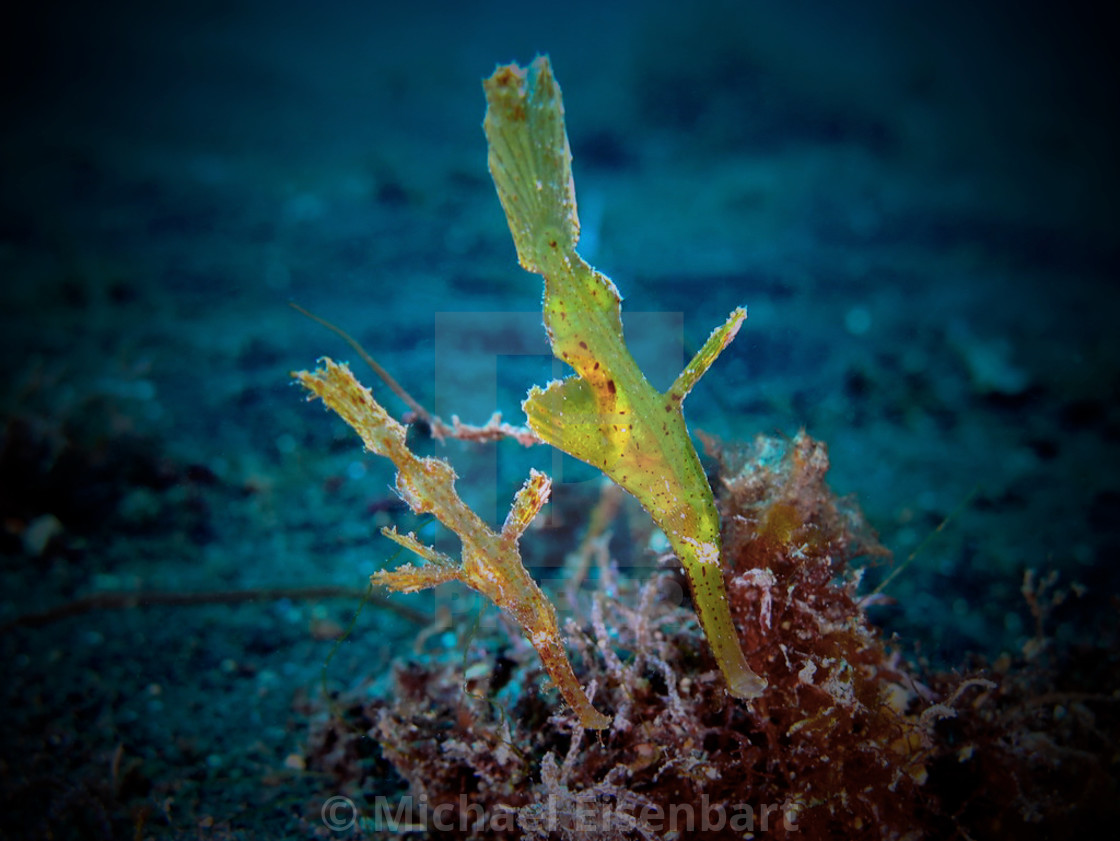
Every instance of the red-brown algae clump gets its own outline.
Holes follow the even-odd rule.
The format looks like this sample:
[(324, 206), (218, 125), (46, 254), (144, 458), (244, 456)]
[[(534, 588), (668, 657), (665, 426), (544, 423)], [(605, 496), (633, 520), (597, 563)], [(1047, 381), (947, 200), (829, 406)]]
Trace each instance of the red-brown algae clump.
[(930, 745), (929, 722), (920, 717), (919, 686), (887, 649), (866, 618), (856, 595), (858, 576), (845, 573), (849, 560), (858, 555), (885, 555), (853, 504), (837, 499), (824, 483), (829, 461), (825, 447), (803, 433), (788, 441), (760, 436), (728, 476), (721, 503), (733, 606), (754, 666), (767, 676), (771, 689), (751, 708), (751, 746), (743, 751), (743, 761), (767, 788), (786, 791), (789, 798), (802, 805), (802, 828), (811, 834), (810, 823), (852, 830), (888, 825), (900, 831), (916, 824)]
[[(594, 702), (614, 714), (613, 727), (597, 734), (583, 730), (572, 712), (558, 713), (540, 690), (541, 671), (526, 642), (511, 634), (498, 658), (475, 637), (467, 654), (449, 651), (444, 661), (398, 666), (396, 695), (353, 711), (360, 721), (322, 721), (311, 754), (352, 737), (351, 725), (373, 737), (408, 785), (414, 803), (446, 804), (446, 837), (637, 838), (740, 838), (753, 830), (779, 838), (916, 837), (930, 817), (923, 790), (935, 716), (922, 716), (932, 705), (867, 622), (855, 595), (854, 577), (843, 575), (847, 561), (857, 553), (883, 552), (853, 507), (837, 500), (824, 483), (827, 461), (824, 446), (801, 434), (790, 441), (762, 437), (739, 459), (726, 456), (721, 503), (729, 598), (751, 665), (770, 682), (764, 696), (749, 703), (730, 698), (691, 608), (658, 597), (669, 570), (646, 582), (610, 581), (618, 596), (595, 593), (585, 628), (568, 623), (583, 683), (594, 687)], [(472, 662), (469, 681), (460, 667)]]
[[(857, 591), (859, 574), (846, 569), (853, 557), (885, 554), (852, 502), (833, 496), (825, 482), (828, 460), (824, 446), (803, 434), (790, 439), (761, 437), (740, 452), (718, 451), (723, 478), (718, 482), (728, 596), (750, 665), (769, 681), (763, 697), (747, 702), (730, 697), (692, 609), (664, 593), (679, 592), (680, 570), (663, 569), (644, 583), (617, 576), (598, 541), (599, 591), (575, 605), (566, 629), (575, 668), (595, 704), (614, 716), (609, 730), (586, 731), (571, 710), (558, 711), (540, 661), (517, 629), (464, 632), (459, 646), (396, 663), (391, 697), (345, 700), (338, 714), (319, 713), (311, 735), (308, 766), (332, 774), (339, 789), (363, 804), (367, 824), (388, 832), (402, 829), (385, 818), (400, 814), (425, 825), (431, 838), (625, 839), (868, 838), (1053, 839), (1082, 837), (1094, 821), (1114, 814), (1118, 698), (1077, 689), (1116, 683), (1117, 663), (1095, 651), (1053, 653), (1053, 663), (1077, 662), (1077, 673), (1059, 673), (1047, 662), (1048, 641), (1032, 640), (1022, 661), (976, 667), (973, 676), (923, 672), (921, 682), (868, 624)], [(1030, 602), (1043, 612), (1049, 596), (1039, 584), (1031, 589)]]

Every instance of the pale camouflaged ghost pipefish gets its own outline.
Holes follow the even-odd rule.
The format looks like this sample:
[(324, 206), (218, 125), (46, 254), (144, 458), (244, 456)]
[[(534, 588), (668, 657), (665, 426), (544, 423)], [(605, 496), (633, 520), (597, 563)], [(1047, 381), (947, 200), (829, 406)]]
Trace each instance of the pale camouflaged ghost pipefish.
[(555, 609), (522, 564), (518, 540), (549, 496), (551, 481), (546, 475), (534, 470), (517, 495), (500, 533), (493, 532), (458, 495), (454, 487), (455, 473), (450, 464), (443, 459), (418, 457), (406, 446), (406, 428), (394, 420), (345, 366), (327, 359), (315, 373), (297, 372), (293, 375), (348, 423), (360, 436), (369, 450), (390, 459), (397, 466), (396, 489), (401, 498), (418, 514), (430, 513), (462, 540), (461, 562), (419, 542), (414, 534), (401, 534), (391, 527), (383, 528), (383, 534), (422, 557), (426, 563), (418, 568), (409, 563), (390, 571), (380, 571), (371, 576), (372, 583), (400, 592), (414, 592), (457, 579), (488, 598), (518, 623), (540, 656), (545, 668), (567, 702), (574, 708), (584, 728), (599, 729), (607, 727), (612, 720), (595, 709), (580, 686), (563, 647)]

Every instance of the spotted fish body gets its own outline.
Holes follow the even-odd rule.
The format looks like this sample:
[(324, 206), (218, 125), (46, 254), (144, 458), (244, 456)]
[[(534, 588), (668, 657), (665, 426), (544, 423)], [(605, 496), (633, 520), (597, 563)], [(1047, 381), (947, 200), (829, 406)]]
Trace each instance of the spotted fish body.
[(723, 581), (719, 521), (713, 496), (683, 418), (682, 402), (692, 387), (736, 334), (747, 313), (740, 307), (710, 337), (666, 393), (659, 392), (647, 381), (625, 344), (620, 314), (620, 295), (612, 282), (578, 255), (579, 225), (561, 95), (546, 57), (539, 57), (528, 67), (502, 66), (484, 84), (488, 105), (484, 126), (489, 144), (489, 165), (523, 268), (544, 276), (544, 320), (554, 354), (574, 369), (575, 375), (532, 389), (523, 405), (531, 428), (543, 441), (598, 468), (638, 499), (664, 532), (688, 575), (698, 616), (733, 696), (745, 698), (759, 697), (767, 683), (747, 665), (731, 616)]

